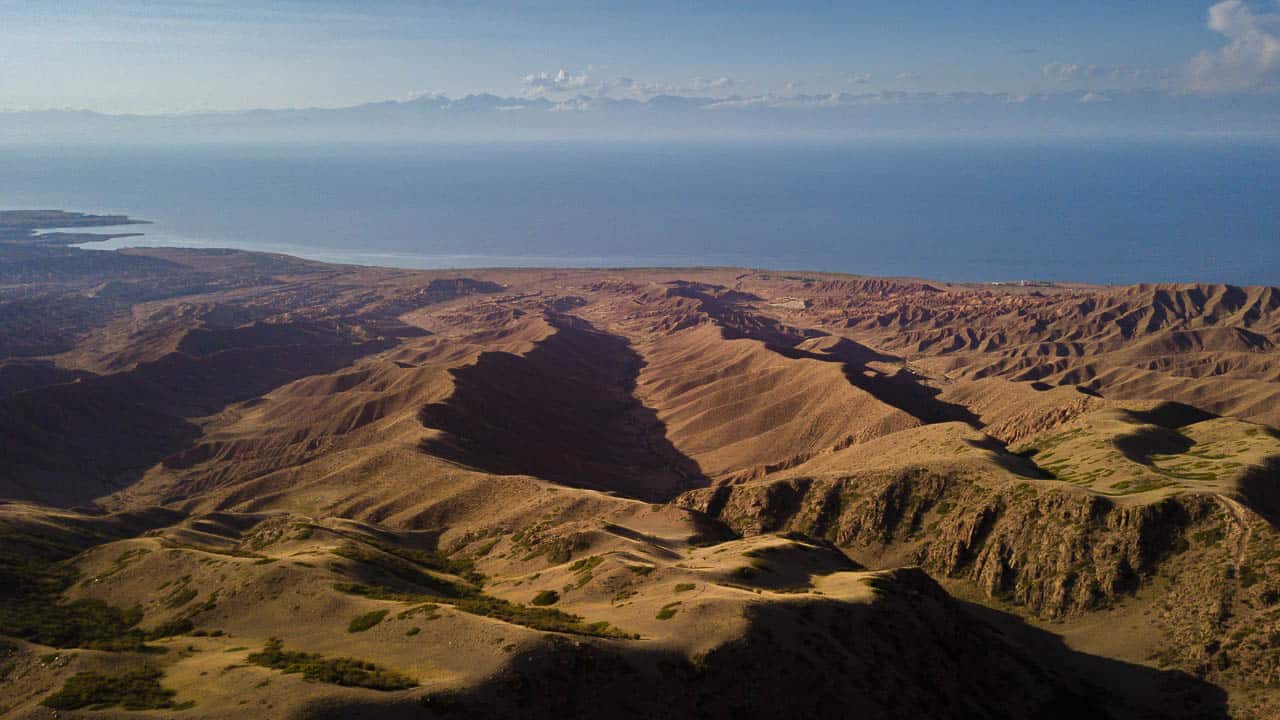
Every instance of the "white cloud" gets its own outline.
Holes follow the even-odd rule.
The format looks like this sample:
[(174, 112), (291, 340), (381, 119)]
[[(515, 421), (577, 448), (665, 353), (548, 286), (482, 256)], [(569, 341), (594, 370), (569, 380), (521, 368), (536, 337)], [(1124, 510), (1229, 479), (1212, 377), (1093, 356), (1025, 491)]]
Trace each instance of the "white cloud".
[(1079, 102), (1083, 104), (1094, 104), (1110, 102), (1111, 98), (1106, 95), (1094, 92), (1089, 92), (1080, 97)]
[(598, 94), (610, 96), (637, 99), (645, 99), (658, 95), (676, 95), (681, 96), (698, 95), (721, 96), (744, 84), (727, 76), (713, 78), (695, 77), (687, 81), (675, 83), (655, 83), (639, 81), (629, 77), (621, 76), (611, 82), (601, 83)]
[(828, 95), (808, 95), (804, 94), (782, 95), (770, 93), (764, 95), (733, 97), (708, 103), (701, 107), (705, 110), (735, 110), (759, 108), (798, 108), (831, 107), (843, 105), (854, 96), (842, 93), (832, 93)]
[(449, 98), (443, 92), (433, 91), (419, 91), (415, 92), (409, 92), (402, 95), (398, 100), (402, 102), (426, 102), (430, 101), (441, 102), (447, 102)]
[(1256, 13), (1241, 0), (1227, 0), (1212, 6), (1209, 10), (1208, 28), (1228, 38), (1228, 44), (1215, 52), (1202, 52), (1191, 60), (1189, 71), (1189, 82), (1191, 89), (1203, 92), (1224, 92), (1280, 89), (1280, 13)]
[(687, 89), (694, 92), (705, 92), (730, 89), (736, 85), (734, 80), (726, 76), (721, 77), (709, 80), (701, 77), (694, 77), (687, 86)]
[(921, 78), (919, 74), (912, 72), (904, 72), (898, 74), (896, 77), (897, 80), (903, 82), (912, 82), (917, 81)]
[(1146, 68), (1126, 66), (1105, 66), (1071, 63), (1053, 62), (1042, 67), (1042, 74), (1047, 79), (1066, 84), (1076, 84), (1102, 80), (1114, 82), (1145, 82), (1147, 83), (1168, 81), (1173, 75), (1167, 68)]
[(870, 84), (873, 80), (873, 76), (868, 73), (859, 73), (849, 72), (844, 74), (846, 81), (852, 84), (859, 84), (857, 85)]
[(591, 86), (591, 78), (585, 73), (572, 74), (561, 67), (555, 74), (544, 72), (528, 74), (522, 78), (522, 83), (527, 95), (541, 95), (561, 93), (581, 92)]
[(641, 98), (655, 94), (659, 94), (661, 91), (657, 85), (637, 81), (629, 77), (621, 76), (608, 85), (606, 92), (611, 94), (615, 93), (619, 93), (624, 96)]
[(886, 91), (856, 94), (841, 92), (818, 94), (777, 95), (772, 93), (753, 96), (737, 96), (707, 103), (701, 107), (710, 110), (723, 110), (765, 108), (785, 109), (865, 107), (910, 104), (969, 103), (1002, 96), (979, 93), (962, 93), (945, 95), (929, 92), (917, 93)]

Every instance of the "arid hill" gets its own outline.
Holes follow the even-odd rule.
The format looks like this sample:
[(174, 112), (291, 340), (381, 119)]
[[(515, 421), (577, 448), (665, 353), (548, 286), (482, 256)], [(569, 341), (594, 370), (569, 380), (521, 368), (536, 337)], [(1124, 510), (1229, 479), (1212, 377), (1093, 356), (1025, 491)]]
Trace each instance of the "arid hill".
[(726, 269), (417, 271), (337, 266), (235, 251), (142, 249), (96, 254), (34, 234), (42, 227), (89, 225), (91, 218), (13, 216), (0, 248), (0, 716), (138, 716), (130, 707), (164, 709), (164, 717), (675, 717), (1275, 717), (1280, 704), (1280, 289), (1215, 286), (1016, 287)]

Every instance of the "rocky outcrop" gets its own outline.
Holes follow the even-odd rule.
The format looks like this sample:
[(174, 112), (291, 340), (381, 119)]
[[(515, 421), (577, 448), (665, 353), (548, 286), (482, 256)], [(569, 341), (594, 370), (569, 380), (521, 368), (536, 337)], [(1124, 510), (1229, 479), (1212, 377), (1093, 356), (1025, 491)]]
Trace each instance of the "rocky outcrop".
[(744, 535), (792, 530), (827, 539), (858, 554), (861, 550), (876, 556), (890, 550), (895, 558), (905, 556), (935, 575), (971, 581), (990, 597), (1024, 606), (1042, 618), (1058, 618), (1109, 605), (1118, 597), (1133, 592), (1156, 571), (1162, 560), (1186, 547), (1188, 530), (1222, 511), (1209, 496), (1179, 495), (1147, 504), (1119, 505), (1106, 498), (1053, 485), (1022, 481), (990, 486), (970, 478), (916, 468), (837, 479), (792, 479), (708, 488), (683, 495), (681, 505), (713, 515)]

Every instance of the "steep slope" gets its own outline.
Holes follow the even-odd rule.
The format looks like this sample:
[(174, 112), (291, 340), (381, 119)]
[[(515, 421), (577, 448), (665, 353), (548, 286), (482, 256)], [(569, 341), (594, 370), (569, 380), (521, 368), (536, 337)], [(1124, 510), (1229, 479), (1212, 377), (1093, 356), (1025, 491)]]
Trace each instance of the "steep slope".
[(749, 339), (725, 340), (716, 328), (704, 325), (652, 341), (638, 348), (647, 362), (638, 381), (637, 395), (655, 410), (666, 426), (672, 443), (697, 462), (707, 476), (750, 474), (797, 462), (823, 451), (918, 425), (919, 421), (907, 413), (851, 385), (840, 365), (802, 358), (790, 359), (769, 350), (761, 342)]
[(1027, 291), (963, 288), (927, 291), (908, 285), (874, 295), (824, 296), (822, 283), (793, 283), (774, 290), (800, 299), (805, 309), (769, 306), (787, 321), (840, 333), (954, 378), (1002, 377), (1013, 380), (1082, 385), (1111, 399), (1174, 399), (1216, 413), (1278, 426), (1276, 382), (1280, 375), (1280, 361), (1273, 350), (1280, 330), (1280, 289), (1211, 285), (1143, 285), (1116, 289), (1068, 288)]
[(613, 491), (627, 496), (662, 501), (704, 482), (697, 466), (678, 453), (667, 440), (663, 424), (632, 395), (642, 361), (622, 338), (598, 332), (586, 322), (559, 314), (549, 320), (555, 331), (526, 354), (484, 353), (474, 364), (452, 370), (455, 390), (447, 400), (423, 406), (419, 416), (424, 426), (443, 432), (422, 441), (425, 452), (500, 474), (529, 474), (567, 484)]
[[(650, 717), (656, 711), (679, 717), (731, 717), (856, 711), (869, 718), (921, 713), (939, 717), (1140, 717), (1144, 707), (1093, 684), (1064, 660), (1078, 657), (1046, 637), (1035, 637), (1035, 651), (1012, 641), (951, 598), (921, 571), (865, 572), (828, 546), (796, 537), (769, 536), (714, 542), (694, 514), (601, 496), (596, 516), (606, 524), (582, 524), (577, 536), (559, 534), (555, 525), (584, 517), (576, 512), (529, 528), (492, 527), (495, 532), (445, 547), (424, 536), (336, 518), (320, 521), (296, 515), (216, 513), (189, 517), (155, 533), (96, 546), (70, 560), (82, 580), (65, 591), (75, 602), (138, 610), (117, 631), (146, 644), (116, 650), (80, 647), (71, 635), (42, 660), (38, 629), (11, 645), (3, 711), (11, 717), (40, 717), (39, 701), (79, 672), (118, 674), (130, 668), (151, 668), (177, 702), (195, 701), (194, 711), (213, 717), (239, 716), (249, 708), (308, 718), (365, 716), (420, 717), (553, 717), (608, 705), (621, 717)], [(1138, 687), (1160, 685), (1188, 709), (1186, 717), (1223, 717), (1222, 693), (1185, 676), (1080, 657), (1114, 680)], [(295, 663), (324, 663), (341, 656), (359, 658), (363, 674), (297, 677), (271, 659), (292, 652)], [(549, 607), (527, 604), (552, 588), (560, 594)]]
[[(143, 272), (72, 273), (0, 292), (0, 347), (26, 348), (0, 363), (0, 495), (84, 507), (81, 512), (23, 503), (0, 504), (0, 557), (11, 581), (0, 595), (0, 673), (6, 712), (27, 716), (77, 672), (153, 668), (161, 684), (211, 718), (266, 711), (292, 717), (580, 715), (588, 706), (624, 708), (638, 718), (664, 714), (719, 717), (756, 712), (948, 717), (1103, 716), (1269, 717), (1280, 710), (1273, 686), (1280, 674), (1280, 457), (1276, 291), (1222, 286), (1002, 287), (734, 270), (496, 270), (454, 273), (335, 267), (228, 251), (155, 250), (124, 254), (164, 261)], [(48, 336), (21, 338), (38, 308), (49, 308)]]

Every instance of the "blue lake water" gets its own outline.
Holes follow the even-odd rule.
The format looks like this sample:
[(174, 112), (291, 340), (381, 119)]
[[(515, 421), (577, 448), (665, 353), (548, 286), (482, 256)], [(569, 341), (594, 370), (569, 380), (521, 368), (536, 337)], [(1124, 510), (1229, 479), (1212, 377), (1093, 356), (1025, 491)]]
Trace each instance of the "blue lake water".
[(156, 223), (138, 228), (147, 235), (110, 244), (224, 246), (284, 252), (324, 260), (411, 267), (721, 265), (917, 276), (962, 281), (1031, 279), (1109, 283), (1188, 280), (1280, 285), (1280, 144), (1272, 141), (954, 141), (823, 144), (761, 143), (512, 144), (387, 146), (203, 146), (92, 148), (0, 147), (0, 209), (42, 208), (125, 213)]

